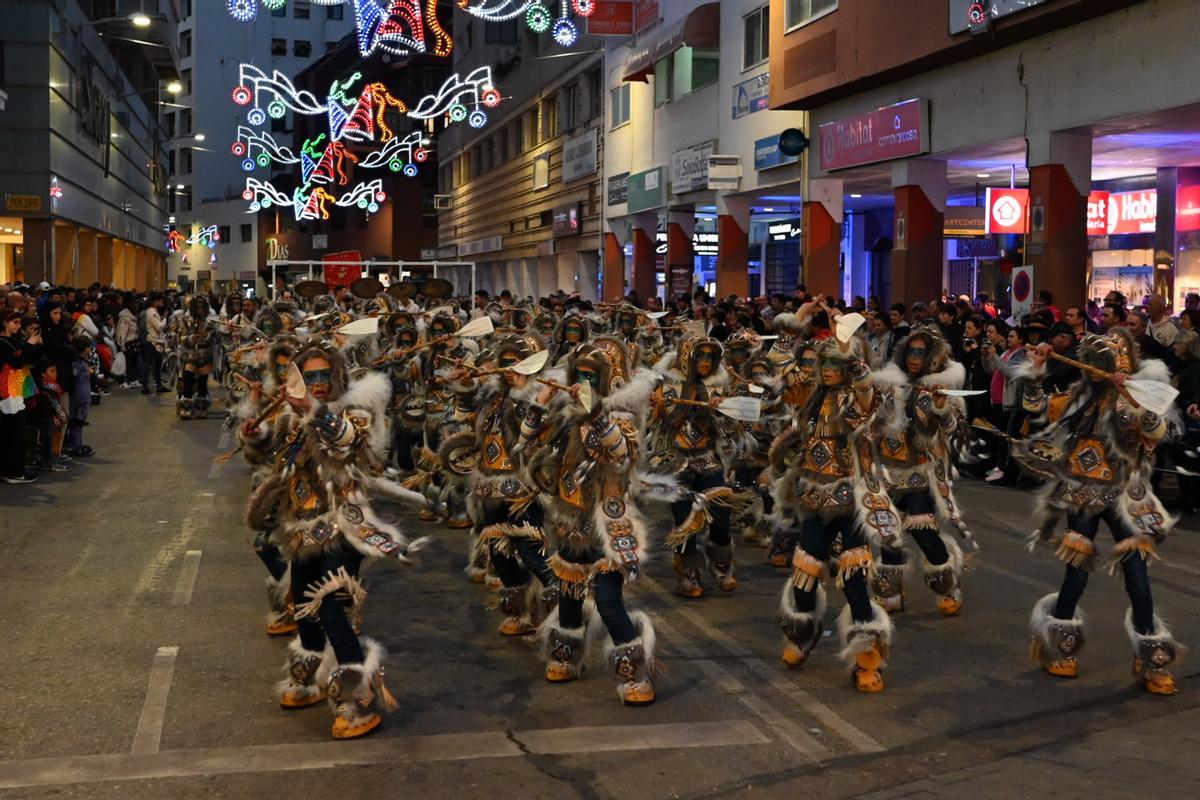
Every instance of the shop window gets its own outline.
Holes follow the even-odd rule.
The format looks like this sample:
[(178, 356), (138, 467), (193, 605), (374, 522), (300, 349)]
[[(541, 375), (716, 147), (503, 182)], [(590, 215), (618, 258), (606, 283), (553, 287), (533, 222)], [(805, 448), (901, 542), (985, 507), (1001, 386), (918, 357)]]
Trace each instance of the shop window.
[(673, 91), (671, 99), (677, 100), (708, 85), (715, 84), (719, 77), (719, 51), (715, 49), (703, 49), (684, 46), (675, 51), (673, 59)]
[(673, 66), (674, 60), (672, 56), (668, 56), (656, 62), (654, 76), (655, 107), (662, 106), (672, 100), (673, 77)]
[(785, 27), (788, 30), (804, 25), (837, 9), (839, 0), (786, 0)]
[(294, 56), (302, 58), (307, 58), (311, 56), (312, 50), (311, 42), (303, 40), (296, 40), (293, 44), (293, 52)]
[(287, 40), (283, 38), (272, 38), (271, 43), (271, 52), (272, 56), (287, 56)]
[(310, 0), (294, 0), (294, 18), (299, 19), (309, 19), (311, 15), (311, 4)]
[(743, 70), (764, 62), (769, 58), (769, 6), (765, 6), (744, 17)]
[(610, 116), (612, 129), (628, 123), (630, 118), (630, 84), (624, 83), (610, 91)]
[(242, 243), (251, 243), (253, 238), (253, 229), (251, 224), (240, 224), (240, 239)]
[(231, 242), (231, 227), (227, 225), (223, 226), (219, 226), (218, 230), (219, 242), (223, 244)]

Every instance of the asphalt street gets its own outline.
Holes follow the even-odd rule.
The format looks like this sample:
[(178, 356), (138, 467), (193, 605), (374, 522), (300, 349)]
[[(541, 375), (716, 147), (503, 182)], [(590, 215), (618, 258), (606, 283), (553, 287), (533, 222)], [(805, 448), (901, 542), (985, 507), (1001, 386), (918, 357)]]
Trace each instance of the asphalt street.
[[(177, 422), (171, 399), (120, 392), (93, 410), (88, 437), (98, 456), (29, 486), (0, 486), (5, 670), (0, 671), (0, 798), (460, 797), (476, 793), (515, 798), (653, 798), (822, 796), (1125, 797), (1155, 785), (1179, 797), (1200, 794), (1200, 764), (1192, 757), (1200, 735), (1200, 673), (1186, 663), (1175, 672), (1181, 691), (1173, 698), (1150, 697), (1131, 683), (1131, 652), (1121, 625), (1127, 602), (1119, 580), (1095, 573), (1082, 605), (1091, 626), (1078, 680), (1055, 681), (1029, 661), (1026, 625), (1033, 602), (1056, 587), (1062, 568), (1047, 550), (1031, 556), (1022, 545), (1033, 516), (1030, 493), (961, 481), (959, 502), (983, 549), (966, 578), (966, 606), (956, 618), (941, 618), (926, 587), (913, 580), (881, 695), (857, 694), (827, 639), (802, 671), (789, 671), (779, 660), (781, 637), (772, 619), (786, 572), (769, 566), (758, 548), (739, 546), (739, 588), (688, 602), (673, 597), (669, 554), (660, 553), (627, 597), (655, 619), (665, 669), (654, 706), (624, 709), (600, 664), (582, 682), (548, 685), (531, 645), (496, 634), (500, 618), (486, 589), (465, 579), (466, 534), (405, 517), (411, 529), (436, 537), (417, 568), (370, 567), (364, 631), (388, 647), (387, 682), (402, 706), (379, 733), (364, 741), (333, 743), (326, 707), (284, 713), (270, 690), (282, 673), (284, 643), (264, 636), (265, 578), (242, 520), (250, 473), (241, 459), (215, 464), (213, 456), (232, 446), (220, 420)], [(1157, 607), (1183, 644), (1200, 642), (1200, 520), (1185, 517), (1152, 569)]]

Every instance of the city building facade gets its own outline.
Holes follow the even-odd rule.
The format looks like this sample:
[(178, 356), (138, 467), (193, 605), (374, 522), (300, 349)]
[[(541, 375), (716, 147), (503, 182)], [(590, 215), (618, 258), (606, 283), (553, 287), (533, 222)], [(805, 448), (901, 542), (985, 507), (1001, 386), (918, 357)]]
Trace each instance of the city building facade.
[(97, 283), (142, 289), (166, 286), (164, 230), (168, 217), (166, 137), (159, 112), (179, 86), (177, 31), (182, 4), (176, 0), (2, 0), (3, 65), (0, 70), (7, 100), (0, 103), (0, 136), (7, 144), (0, 154), (0, 281), (45, 282), (81, 286)]
[(438, 198), (439, 260), (475, 262), (475, 287), (495, 292), (508, 288), (514, 295), (538, 297), (561, 289), (591, 300), (597, 298), (600, 267), (603, 151), (604, 147), (602, 57), (597, 39), (584, 35), (568, 50), (554, 44), (550, 32), (535, 33), (517, 19), (495, 23), (456, 13), (454, 20), (454, 71), (461, 74), (487, 64), (504, 99), (481, 129), (456, 124), (436, 133), (440, 192)]
[(765, 0), (730, 0), (726, 2), (635, 2), (629, 26), (605, 40), (605, 86), (608, 99), (605, 157), (605, 203), (604, 296), (613, 300), (631, 291), (641, 300), (656, 295), (667, 300), (690, 295), (698, 288), (717, 296), (791, 292), (799, 280), (805, 159), (801, 151), (780, 150), (780, 135), (805, 137), (805, 113), (768, 110), (772, 8)]
[[(178, 286), (220, 291), (232, 289), (262, 295), (266, 288), (259, 274), (269, 247), (243, 196), (247, 174), (230, 148), (238, 138), (238, 127), (245, 124), (245, 110), (234, 104), (230, 94), (239, 84), (239, 66), (249, 63), (269, 74), (275, 70), (291, 78), (354, 31), (353, 4), (324, 5), (304, 0), (292, 0), (274, 9), (262, 7), (252, 23), (238, 22), (226, 12), (225, 3), (208, 0), (182, 0), (184, 14), (178, 28), (183, 92), (165, 117), (171, 144), (169, 155), (171, 178), (170, 214), (174, 229), (183, 239), (177, 251), (168, 256), (168, 279)], [(294, 139), (295, 115), (291, 112), (271, 121), (270, 133), (283, 147), (299, 146)]]
[[(961, 0), (916, 0), (904, 3), (865, 3), (831, 0), (771, 0), (770, 107), (810, 113), (812, 145), (803, 242), (804, 276), (810, 290), (878, 296), (883, 302), (928, 300), (944, 288), (954, 295), (985, 291), (1007, 299), (1013, 268), (1032, 267), (1032, 291), (1049, 290), (1060, 308), (1121, 289), (1135, 302), (1156, 291), (1181, 309), (1185, 293), (1200, 290), (1200, 201), (1200, 88), (1191, 78), (1200, 56), (1192, 45), (1200, 31), (1195, 4), (1186, 0), (1056, 0), (978, 3)], [(1012, 298), (1018, 308), (1027, 307), (1030, 285), (1022, 280)], [(847, 236), (848, 222), (856, 220), (863, 235)], [(1171, 57), (1141, 57), (1140, 48)]]

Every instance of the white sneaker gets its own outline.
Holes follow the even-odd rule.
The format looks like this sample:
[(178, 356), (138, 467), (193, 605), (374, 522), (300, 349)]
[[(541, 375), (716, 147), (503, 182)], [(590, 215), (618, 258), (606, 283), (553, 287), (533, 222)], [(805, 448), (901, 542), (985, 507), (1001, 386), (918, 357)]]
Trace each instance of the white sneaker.
[(997, 468), (995, 468), (987, 474), (984, 479), (987, 482), (996, 482), (1004, 478), (1004, 472)]

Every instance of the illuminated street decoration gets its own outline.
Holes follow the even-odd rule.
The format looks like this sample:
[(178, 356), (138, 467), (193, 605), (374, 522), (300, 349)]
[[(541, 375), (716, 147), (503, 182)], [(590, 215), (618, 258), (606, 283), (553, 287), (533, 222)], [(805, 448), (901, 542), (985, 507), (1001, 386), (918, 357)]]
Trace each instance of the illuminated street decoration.
[(214, 249), (220, 240), (218, 226), (210, 225), (199, 229), (189, 237), (185, 237), (177, 230), (168, 230), (166, 246), (169, 253), (177, 253), (189, 246), (201, 245)]
[[(382, 81), (360, 85), (361, 72), (333, 82), (323, 100), (311, 91), (300, 89), (285, 75), (276, 70), (269, 74), (249, 63), (240, 66), (238, 86), (231, 92), (234, 103), (247, 108), (247, 125), (239, 125), (231, 151), (247, 173), (274, 165), (299, 165), (301, 184), (290, 196), (266, 180), (248, 177), (243, 195), (253, 212), (274, 207), (291, 207), (298, 220), (327, 220), (332, 205), (375, 213), (386, 199), (381, 178), (353, 185), (353, 169), (386, 169), (412, 178), (419, 174), (419, 166), (429, 158), (428, 143), (421, 130), (398, 135), (389, 122), (389, 115), (401, 115), (425, 123), (441, 117), (446, 124), (465, 121), (476, 129), (487, 123), (487, 109), (498, 106), (503, 98), (492, 82), (490, 67), (480, 67), (463, 78), (452, 74), (435, 93), (422, 97), (413, 109), (391, 93)], [(269, 118), (278, 119), (290, 113), (324, 118), (328, 130), (304, 141), (298, 152), (278, 143), (270, 133), (258, 129)]]
[(257, 0), (227, 0), (227, 7), (230, 15), (238, 22), (246, 23), (253, 22), (257, 16)]
[[(353, 5), (356, 27), (356, 39), (361, 56), (369, 56), (377, 50), (397, 55), (417, 53), (443, 57), (448, 57), (452, 49), (452, 40), (439, 21), (436, 14), (437, 0), (310, 0), (313, 4), (322, 6)], [(256, 21), (258, 0), (226, 0), (229, 13), (237, 22), (250, 23)], [(285, 0), (262, 0), (263, 6), (274, 11), (284, 7)]]
[(458, 0), (458, 6), (474, 17), (491, 22), (505, 21), (523, 17), (527, 27), (535, 33), (542, 33), (550, 30), (556, 43), (567, 48), (575, 44), (578, 38), (578, 27), (573, 17), (588, 18), (596, 11), (596, 0), (560, 0), (560, 13), (556, 20), (547, 4), (541, 0)]

